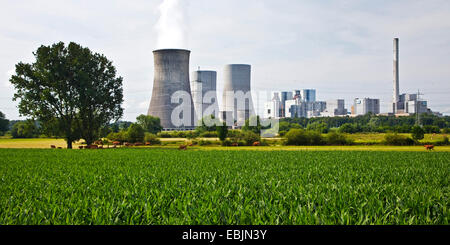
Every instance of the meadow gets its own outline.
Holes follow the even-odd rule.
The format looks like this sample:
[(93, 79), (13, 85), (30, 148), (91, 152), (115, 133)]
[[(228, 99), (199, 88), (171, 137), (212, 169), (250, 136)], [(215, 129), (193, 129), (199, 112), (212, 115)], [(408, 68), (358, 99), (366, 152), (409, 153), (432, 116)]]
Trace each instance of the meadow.
[(247, 148), (222, 150), (207, 147), (183, 151), (173, 149), (153, 148), (141, 149), (131, 148), (100, 150), (0, 149), (0, 224), (171, 224), (202, 225), (215, 224), (262, 224), (266, 225), (289, 224), (449, 224), (449, 192), (450, 152), (370, 151), (247, 150)]

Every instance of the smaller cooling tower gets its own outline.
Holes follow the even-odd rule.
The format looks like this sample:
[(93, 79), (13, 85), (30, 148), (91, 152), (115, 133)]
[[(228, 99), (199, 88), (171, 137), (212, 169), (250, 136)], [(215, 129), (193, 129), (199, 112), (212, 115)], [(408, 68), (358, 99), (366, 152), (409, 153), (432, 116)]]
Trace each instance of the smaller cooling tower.
[(206, 116), (212, 115), (217, 119), (219, 115), (219, 109), (218, 105), (216, 88), (217, 74), (215, 71), (196, 71), (191, 73), (191, 90), (192, 96), (195, 112), (196, 123)]
[[(189, 64), (190, 50), (174, 49), (154, 50), (154, 81), (152, 95), (148, 115), (155, 116), (160, 118), (162, 127), (165, 129), (183, 128), (184, 129), (193, 127), (194, 109), (192, 102), (189, 77)], [(183, 112), (178, 113), (178, 109), (180, 108), (179, 100), (176, 100), (176, 103), (172, 103), (172, 97), (177, 92), (181, 92), (189, 96), (187, 101), (183, 101), (185, 104)], [(176, 125), (180, 122), (172, 119), (172, 114), (177, 115), (178, 118), (188, 118), (187, 124), (185, 120), (182, 125)]]
[(228, 112), (232, 112), (233, 118), (239, 125), (243, 125), (247, 119), (249, 119), (254, 113), (253, 104), (250, 92), (251, 92), (251, 66), (243, 64), (231, 64), (225, 66), (224, 71), (224, 80), (223, 103), (223, 111)]

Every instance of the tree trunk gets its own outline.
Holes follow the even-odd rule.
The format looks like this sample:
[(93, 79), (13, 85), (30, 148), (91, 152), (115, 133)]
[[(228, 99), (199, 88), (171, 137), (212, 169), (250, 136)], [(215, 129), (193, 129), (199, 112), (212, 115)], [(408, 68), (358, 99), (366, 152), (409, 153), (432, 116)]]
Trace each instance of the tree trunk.
[(67, 149), (72, 149), (72, 140), (71, 139), (67, 139)]

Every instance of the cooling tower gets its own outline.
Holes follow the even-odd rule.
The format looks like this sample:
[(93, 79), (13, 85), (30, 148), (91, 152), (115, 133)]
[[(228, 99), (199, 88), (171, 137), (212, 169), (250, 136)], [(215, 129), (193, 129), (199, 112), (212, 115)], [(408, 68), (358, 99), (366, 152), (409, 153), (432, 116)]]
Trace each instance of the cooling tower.
[(232, 64), (230, 65), (226, 65), (224, 69), (224, 79), (223, 104), (223, 112), (232, 112), (233, 117), (240, 127), (248, 119), (254, 114), (252, 98), (250, 93), (251, 91), (251, 65)]
[[(161, 124), (164, 129), (187, 128), (193, 127), (194, 109), (192, 102), (189, 78), (189, 64), (190, 50), (172, 49), (154, 50), (154, 80), (152, 96), (148, 113), (148, 115), (159, 117), (161, 121)], [(181, 103), (177, 98), (176, 103), (172, 103), (172, 95), (177, 92), (182, 92), (189, 95), (188, 101), (183, 100), (183, 111), (178, 113)], [(172, 113), (178, 117), (186, 119), (181, 124), (178, 120), (173, 120)], [(173, 111), (177, 109), (176, 113)]]
[(191, 88), (192, 98), (194, 106), (196, 123), (208, 115), (213, 115), (216, 119), (219, 114), (219, 110), (218, 106), (216, 89), (217, 73), (214, 71), (202, 71), (198, 71), (192, 72), (191, 79)]

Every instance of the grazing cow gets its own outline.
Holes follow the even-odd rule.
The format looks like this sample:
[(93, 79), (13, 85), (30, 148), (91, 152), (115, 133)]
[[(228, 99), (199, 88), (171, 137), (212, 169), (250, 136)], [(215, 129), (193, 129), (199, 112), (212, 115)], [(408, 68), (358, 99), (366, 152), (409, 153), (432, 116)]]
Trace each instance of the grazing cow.
[(260, 142), (255, 142), (254, 141), (253, 146), (260, 146)]
[(127, 147), (130, 147), (132, 145), (130, 143), (126, 142), (123, 144)]
[(56, 146), (55, 145), (51, 145), (52, 150), (53, 149), (56, 149)]
[(152, 144), (150, 142), (146, 142), (145, 144), (146, 146), (150, 146)]
[(434, 145), (424, 145), (424, 147), (427, 148), (425, 149), (430, 151), (434, 150)]
[(187, 146), (185, 145), (180, 145), (179, 148), (179, 150), (187, 150)]

